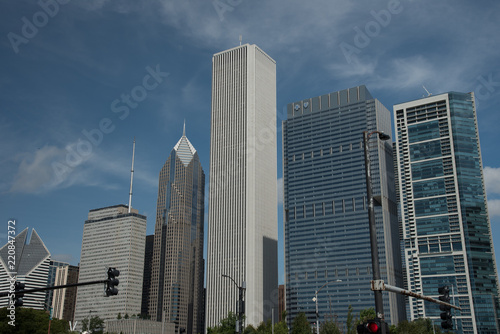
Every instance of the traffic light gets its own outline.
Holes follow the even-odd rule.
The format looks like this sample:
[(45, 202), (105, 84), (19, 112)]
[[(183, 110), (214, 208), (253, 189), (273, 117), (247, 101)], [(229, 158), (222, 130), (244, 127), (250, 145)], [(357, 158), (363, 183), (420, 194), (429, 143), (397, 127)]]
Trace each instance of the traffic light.
[[(443, 321), (441, 323), (441, 327), (444, 329), (452, 329), (453, 327), (452, 320), (451, 307), (449, 306), (444, 305), (440, 304), (440, 308), (441, 312), (440, 317)], [(438, 291), (440, 295), (438, 300), (445, 302), (449, 304), (450, 302), (449, 290), (448, 286), (443, 286), (438, 288)]]
[(111, 266), (108, 270), (108, 279), (106, 283), (107, 284), (106, 291), (106, 296), (116, 295), (118, 294), (118, 290), (115, 286), (119, 285), (119, 280), (115, 277), (119, 276), (119, 271), (115, 268), (111, 268)]
[[(374, 320), (369, 320), (364, 322), (364, 323), (357, 326), (357, 330), (358, 334), (377, 334), (381, 333), (382, 324), (381, 323), (380, 319), (372, 319)], [(390, 333), (387, 330), (386, 333)]]
[(23, 305), (23, 301), (24, 293), (19, 292), (22, 291), (25, 289), (25, 283), (16, 281), (15, 284), (15, 300), (14, 305), (15, 307), (19, 307)]

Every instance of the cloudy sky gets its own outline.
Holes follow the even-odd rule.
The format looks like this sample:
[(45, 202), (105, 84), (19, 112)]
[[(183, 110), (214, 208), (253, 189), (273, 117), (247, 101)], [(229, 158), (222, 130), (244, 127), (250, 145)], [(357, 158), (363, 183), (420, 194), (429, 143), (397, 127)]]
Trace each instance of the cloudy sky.
[[(287, 103), (363, 84), (391, 111), (394, 104), (420, 98), (429, 92), (435, 94), (451, 91), (475, 92), (479, 127), (492, 229), (498, 260), (500, 253), (500, 165), (499, 144), (500, 66), (499, 23), (500, 1), (436, 1), (244, 0), (123, 1), (93, 0), (81, 1), (57, 0), (25, 1), (2, 1), (0, 13), (0, 186), (0, 244), (7, 242), (7, 219), (16, 218), (18, 232), (28, 226), (36, 229), (55, 259), (77, 264), (80, 256), (83, 225), (89, 210), (128, 202), (131, 157), (133, 136), (137, 139), (133, 206), (148, 217), (148, 235), (153, 233), (159, 171), (181, 135), (184, 119), (188, 138), (198, 151), (204, 170), (208, 176), (209, 158), (211, 85), (211, 58), (214, 53), (239, 45), (240, 34), (244, 43), (256, 44), (277, 61), (277, 118), (280, 125)], [(281, 263), (282, 267), (282, 219), (279, 215)], [(281, 162), (278, 173), (281, 179)]]

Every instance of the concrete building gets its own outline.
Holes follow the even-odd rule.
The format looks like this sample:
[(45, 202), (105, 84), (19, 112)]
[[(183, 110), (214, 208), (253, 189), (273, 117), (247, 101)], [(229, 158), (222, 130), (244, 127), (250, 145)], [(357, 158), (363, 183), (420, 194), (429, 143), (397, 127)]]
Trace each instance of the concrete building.
[[(286, 310), (289, 327), (298, 313), (304, 312), (311, 323), (316, 322), (315, 292), (323, 287), (318, 295), (318, 313), (320, 323), (331, 318), (344, 323), (347, 319), (348, 307), (352, 306), (353, 314), (374, 306), (374, 295), (370, 288), (370, 282), (373, 278), (368, 215), (363, 138), (363, 132), (376, 130), (391, 134), (391, 113), (363, 86), (351, 88), (287, 104), (287, 120), (283, 122), (283, 162)], [(381, 196), (381, 206), (375, 206), (375, 216), (382, 280), (394, 286), (402, 286), (402, 269), (398, 231), (392, 148), (390, 141), (380, 141), (376, 135), (369, 141), (373, 193)], [(386, 321), (394, 325), (405, 318), (404, 301), (401, 295), (383, 293), (383, 304)]]
[[(395, 105), (394, 110), (397, 138), (397, 160), (405, 260), (407, 288), (412, 291), (437, 298), (439, 286), (449, 286), (452, 303), (463, 308), (461, 312), (453, 310), (453, 328), (460, 333), (498, 333), (499, 303), (497, 271), (487, 206), (475, 106), (474, 94), (450, 92)], [(410, 298), (408, 306), (411, 320), (427, 316), (440, 322), (440, 311), (438, 305)]]
[[(246, 285), (245, 295), (246, 325), (254, 325), (271, 318), (272, 309), (278, 303), (277, 232), (277, 164), (276, 129), (276, 62), (256, 45), (245, 44), (213, 55), (210, 170), (209, 209), (207, 257), (207, 276), (206, 327), (214, 327), (231, 311), (235, 312), (238, 298), (238, 286)], [(233, 279), (226, 278), (221, 275), (227, 275)]]
[[(0, 292), (9, 292), (9, 273), (14, 272), (17, 277), (17, 281), (25, 282), (25, 289), (43, 288), (47, 286), (50, 261), (50, 253), (37, 233), (33, 228), (30, 236), (28, 227), (15, 236), (15, 267), (11, 268), (11, 260), (9, 250), (9, 242), (0, 249)], [(45, 304), (46, 291), (38, 292), (27, 294), (23, 297), (23, 307), (27, 307), (41, 310), (45, 309)], [(0, 298), (0, 307), (4, 307), (8, 306), (9, 298)]]
[(107, 271), (108, 267), (114, 267), (120, 271), (119, 279), (118, 296), (105, 297), (105, 286), (97, 285), (78, 286), (75, 315), (75, 320), (81, 325), (82, 319), (93, 316), (98, 316), (105, 321), (117, 318), (118, 313), (132, 315), (141, 313), (142, 286), (144, 259), (144, 251), (146, 228), (146, 217), (139, 214), (136, 209), (131, 209), (131, 213), (128, 213), (128, 205), (117, 205), (98, 209), (90, 210), (87, 220), (84, 225), (81, 256), (80, 262), (79, 283), (107, 279)]
[(171, 152), (159, 175), (159, 182), (155, 231), (152, 265), (150, 294), (149, 301), (149, 311), (152, 320), (175, 324), (177, 331), (184, 329), (187, 334), (200, 333), (203, 327), (202, 323), (204, 274), (203, 259), (204, 224), (204, 200), (205, 176), (197, 152), (183, 132), (182, 136)]
[[(50, 262), (48, 275), (47, 282), (46, 286), (53, 286), (57, 284), (55, 284), (56, 278), (56, 274), (57, 268), (70, 265), (69, 264), (69, 263), (51, 260)], [(46, 293), (44, 304), (45, 305), (45, 309), (48, 310), (52, 306), (53, 296), (55, 290), (47, 290)]]
[[(54, 292), (51, 305), (53, 309), (53, 318), (62, 319), (73, 322), (75, 310), (76, 302), (77, 287), (66, 288), (53, 290)], [(55, 286), (73, 284), (78, 282), (79, 266), (66, 265), (64, 266), (60, 266), (56, 268), (54, 284)]]

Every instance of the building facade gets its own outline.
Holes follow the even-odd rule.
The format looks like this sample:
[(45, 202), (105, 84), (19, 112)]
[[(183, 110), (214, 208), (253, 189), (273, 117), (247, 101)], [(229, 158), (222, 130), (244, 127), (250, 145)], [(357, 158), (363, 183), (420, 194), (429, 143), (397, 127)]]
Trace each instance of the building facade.
[[(359, 311), (374, 306), (374, 295), (369, 286), (373, 276), (369, 231), (363, 138), (363, 132), (376, 130), (391, 134), (391, 114), (378, 100), (373, 98), (365, 86), (360, 86), (288, 104), (287, 109), (287, 120), (283, 122), (283, 169), (286, 308), (289, 327), (298, 312), (304, 312), (311, 323), (316, 321), (314, 293), (322, 287), (317, 297), (319, 321), (335, 319), (345, 323), (350, 305), (354, 313), (359, 315)], [(391, 142), (381, 141), (374, 134), (369, 141), (373, 190), (374, 195), (381, 195), (381, 206), (375, 206), (377, 236), (382, 280), (394, 286), (402, 287), (402, 271), (398, 232), (392, 149)], [(394, 324), (405, 319), (404, 300), (399, 294), (383, 293), (383, 303), (386, 322)]]
[[(210, 169), (209, 210), (207, 249), (207, 276), (206, 327), (215, 327), (230, 311), (235, 312), (240, 287), (245, 286), (245, 305), (246, 325), (255, 325), (272, 317), (272, 309), (278, 303), (277, 226), (277, 162), (276, 131), (276, 62), (255, 45), (246, 44), (241, 46), (218, 53), (213, 56)], [(232, 279), (221, 276), (226, 275)]]
[(105, 285), (88, 285), (78, 287), (76, 303), (75, 319), (81, 327), (82, 319), (98, 316), (105, 321), (116, 319), (118, 313), (132, 315), (141, 313), (142, 286), (144, 259), (144, 250), (146, 231), (146, 217), (139, 214), (137, 210), (132, 208), (129, 214), (127, 205), (116, 205), (89, 211), (88, 219), (84, 224), (79, 276), (79, 283), (93, 281), (101, 279), (107, 279), (107, 268), (113, 267), (120, 271), (118, 288), (119, 292), (116, 296), (105, 297)]
[[(10, 268), (10, 263), (13, 258), (9, 258), (9, 242), (0, 249), (0, 292), (9, 292), (10, 278), (9, 272), (17, 272), (17, 281), (25, 282), (25, 289), (43, 288), (47, 286), (50, 262), (50, 253), (34, 228), (29, 236), (29, 228), (28, 227), (15, 236), (15, 268)], [(46, 293), (45, 291), (35, 292), (36, 293), (25, 294), (23, 298), (23, 307), (27, 307), (35, 309), (44, 310)], [(9, 300), (8, 298), (0, 298), (0, 307), (7, 307)]]
[(154, 235), (146, 235), (145, 250), (144, 264), (143, 281), (143, 287), (141, 307), (141, 315), (149, 315), (149, 302), (151, 281), (152, 267), (153, 252), (154, 242)]
[[(51, 304), (53, 311), (53, 318), (62, 319), (73, 322), (75, 310), (77, 287), (66, 288), (53, 290), (54, 292)], [(55, 278), (54, 285), (58, 286), (63, 285), (73, 284), (78, 282), (79, 266), (66, 265), (56, 267)]]
[(184, 132), (181, 138), (175, 146), (160, 172), (152, 266), (149, 308), (149, 312), (152, 320), (161, 321), (174, 324), (177, 331), (185, 330), (187, 334), (192, 334), (200, 333), (203, 327), (202, 321), (203, 305), (204, 272), (203, 261), (205, 176), (197, 152), (189, 141)]
[[(439, 286), (449, 286), (451, 302), (462, 307), (462, 311), (452, 310), (454, 328), (461, 333), (498, 333), (499, 302), (497, 272), (486, 200), (474, 98), (473, 93), (460, 93), (450, 92), (400, 104), (394, 105), (394, 115), (397, 127), (397, 157), (404, 244), (404, 251), (408, 289), (429, 296), (437, 297)], [(422, 317), (440, 320), (440, 311), (438, 305), (409, 298), (410, 320)]]
[[(57, 261), (50, 261), (48, 276), (47, 282), (47, 286), (54, 286), (56, 281), (56, 274), (57, 268), (70, 265), (68, 263)], [(44, 304), (45, 305), (45, 309), (48, 310), (52, 306), (53, 296), (55, 290), (47, 290), (46, 293)]]

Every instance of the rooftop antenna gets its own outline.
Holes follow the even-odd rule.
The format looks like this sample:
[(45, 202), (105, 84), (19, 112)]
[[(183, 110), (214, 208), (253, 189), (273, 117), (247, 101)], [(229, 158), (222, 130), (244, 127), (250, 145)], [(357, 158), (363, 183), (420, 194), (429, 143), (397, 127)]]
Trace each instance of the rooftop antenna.
[(422, 86), (427, 93), (428, 94), (427, 97), (428, 97), (432, 95), (433, 94), (429, 92), (423, 84)]
[(129, 198), (128, 209), (128, 213), (131, 213), (131, 209), (132, 193), (133, 176), (134, 170), (134, 166), (135, 148), (135, 138), (134, 136), (133, 146), (133, 150), (132, 163), (131, 172), (130, 187)]
[(239, 37), (240, 47), (242, 44), (242, 36), (240, 33)]
[(184, 119), (183, 132), (183, 136), (185, 136), (185, 129), (186, 123)]

